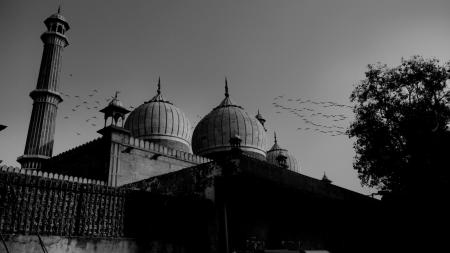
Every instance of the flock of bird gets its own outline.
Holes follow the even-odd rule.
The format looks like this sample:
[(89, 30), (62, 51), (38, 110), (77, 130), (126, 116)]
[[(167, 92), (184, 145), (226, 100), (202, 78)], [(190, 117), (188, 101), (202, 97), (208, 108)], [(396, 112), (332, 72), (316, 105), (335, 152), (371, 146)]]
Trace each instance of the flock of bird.
[[(60, 92), (65, 100), (62, 105), (70, 107), (63, 112), (68, 112), (63, 116), (64, 120), (69, 120), (69, 119), (78, 115), (87, 116), (87, 117), (83, 119), (83, 123), (89, 126), (98, 128), (102, 126), (103, 115), (98, 111), (107, 106), (107, 104), (111, 101), (112, 97), (106, 97), (101, 96), (98, 89), (92, 89), (89, 94), (84, 96), (80, 95), (72, 95), (65, 92)], [(73, 133), (78, 136), (83, 134), (82, 132), (77, 130)], [(133, 110), (134, 108), (133, 106), (129, 106), (128, 109)]]
[(276, 109), (276, 114), (281, 114), (285, 113), (293, 115), (302, 122), (301, 127), (297, 127), (296, 130), (301, 131), (311, 131), (322, 134), (326, 134), (332, 136), (337, 136), (344, 135), (349, 123), (350, 116), (352, 108), (351, 106), (330, 101), (319, 101), (310, 99), (296, 98), (286, 98), (285, 95), (281, 95), (274, 98), (272, 104)]
[[(332, 136), (336, 136), (345, 135), (345, 132), (348, 127), (352, 108), (351, 106), (330, 101), (322, 101), (300, 98), (287, 98), (284, 94), (274, 98), (272, 104), (276, 110), (275, 114), (288, 114), (297, 118), (301, 122), (296, 129), (298, 131), (309, 131)], [(103, 118), (99, 110), (105, 107), (111, 101), (112, 97), (104, 97), (100, 95), (99, 90), (93, 89), (89, 94), (84, 96), (78, 95), (72, 95), (61, 91), (67, 106), (68, 103), (69, 108), (64, 116), (64, 120), (68, 120), (76, 114), (80, 114), (85, 117), (83, 123), (91, 127), (101, 128), (103, 122)], [(199, 121), (202, 116), (196, 115), (195, 121)], [(74, 134), (81, 135), (81, 131), (74, 131)], [(129, 106), (128, 109), (133, 110), (134, 106)], [(194, 128), (195, 124), (191, 126)]]

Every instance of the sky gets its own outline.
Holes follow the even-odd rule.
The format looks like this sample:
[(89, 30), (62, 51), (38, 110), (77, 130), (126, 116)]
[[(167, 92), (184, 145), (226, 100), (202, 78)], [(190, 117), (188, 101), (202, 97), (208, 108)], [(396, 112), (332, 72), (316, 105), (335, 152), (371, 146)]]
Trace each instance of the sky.
[[(208, 0), (172, 1), (64, 0), (62, 4), (62, 12), (72, 28), (66, 33), (70, 44), (63, 52), (60, 85), (65, 101), (59, 105), (56, 127), (54, 155), (99, 137), (96, 131), (103, 127), (102, 114), (97, 111), (107, 105), (107, 99), (120, 90), (119, 98), (127, 106), (138, 106), (155, 95), (157, 78), (161, 76), (162, 94), (185, 112), (193, 126), (224, 98), (224, 77), (228, 78), (231, 98), (253, 116), (259, 110), (265, 118), (270, 147), (273, 143), (272, 135), (276, 130), (279, 145), (287, 149), (299, 162), (303, 174), (319, 179), (325, 173), (336, 185), (366, 194), (375, 191), (362, 186), (352, 165), (355, 153), (352, 147), (354, 140), (340, 134), (321, 133), (310, 122), (320, 126), (320, 130), (345, 131), (353, 117), (349, 96), (355, 85), (363, 78), (368, 64), (380, 62), (393, 66), (400, 64), (400, 60), (417, 54), (427, 57), (435, 57), (446, 63), (450, 58), (450, 1), (380, 0), (375, 1), (353, 0), (248, 0), (214, 1)], [(6, 165), (19, 166), (15, 159), (23, 153), (33, 100), (27, 95), (35, 88), (42, 54), (42, 43), (39, 37), (46, 30), (42, 20), (56, 12), (60, 0), (25, 1), (19, 0), (0, 0), (0, 29), (2, 33), (0, 44), (0, 124), (9, 126), (0, 133), (0, 158)], [(338, 103), (345, 106), (332, 106), (318, 101)], [(336, 120), (322, 115), (343, 115)], [(298, 108), (300, 117), (287, 108)]]

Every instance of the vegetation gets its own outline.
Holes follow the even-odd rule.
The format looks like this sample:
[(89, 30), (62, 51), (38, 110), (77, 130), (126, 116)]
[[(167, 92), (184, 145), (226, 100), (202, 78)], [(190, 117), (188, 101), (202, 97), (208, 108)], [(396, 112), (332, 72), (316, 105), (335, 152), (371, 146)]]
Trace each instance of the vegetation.
[(444, 157), (450, 154), (448, 147), (450, 139), (447, 127), (450, 120), (450, 63), (441, 64), (437, 59), (425, 59), (419, 56), (415, 56), (407, 60), (402, 59), (400, 66), (390, 68), (384, 64), (369, 65), (364, 79), (355, 86), (350, 98), (354, 105), (355, 120), (351, 124), (347, 134), (356, 138), (354, 146), (356, 153), (354, 164), (363, 185), (374, 187), (390, 196), (415, 196), (426, 191), (431, 191), (447, 189), (449, 185), (449, 166)]

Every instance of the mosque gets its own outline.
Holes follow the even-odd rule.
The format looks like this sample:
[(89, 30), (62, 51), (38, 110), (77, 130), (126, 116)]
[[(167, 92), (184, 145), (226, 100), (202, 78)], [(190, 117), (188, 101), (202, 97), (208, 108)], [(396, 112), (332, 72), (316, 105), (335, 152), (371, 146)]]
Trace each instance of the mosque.
[(63, 102), (58, 81), (63, 50), (69, 43), (65, 33), (70, 29), (68, 21), (59, 11), (43, 21), (47, 29), (41, 36), (44, 46), (37, 86), (30, 94), (33, 105), (24, 153), (18, 160), (22, 168), (2, 167), (0, 175), (0, 198), (5, 200), (0, 213), (0, 229), (5, 247), (17, 250), (12, 252), (62, 252), (264, 252), (282, 252), (298, 252), (302, 250), (322, 250), (328, 252), (358, 252), (373, 239), (360, 233), (364, 226), (359, 220), (377, 207), (379, 201), (335, 185), (325, 177), (320, 180), (303, 175), (298, 162), (287, 149), (283, 148), (274, 134), (273, 144), (269, 150), (264, 117), (259, 113), (254, 117), (231, 98), (226, 79), (224, 97), (195, 127), (192, 133), (189, 120), (175, 102), (167, 99), (158, 80), (155, 95), (132, 111), (128, 110), (116, 95), (101, 111), (104, 115), (104, 127), (98, 131), (101, 137), (57, 155), (52, 155), (58, 104)]

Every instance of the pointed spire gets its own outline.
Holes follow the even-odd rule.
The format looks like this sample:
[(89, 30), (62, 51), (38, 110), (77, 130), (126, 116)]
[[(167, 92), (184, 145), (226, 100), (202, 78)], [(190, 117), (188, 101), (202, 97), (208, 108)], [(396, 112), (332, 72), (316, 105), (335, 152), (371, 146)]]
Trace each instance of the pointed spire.
[(274, 144), (277, 144), (277, 140), (276, 133), (274, 130)]
[(160, 77), (158, 77), (158, 81), (157, 88), (158, 86), (157, 90), (157, 94), (160, 95), (161, 93), (161, 84)]
[(58, 7), (57, 13), (60, 14), (61, 12), (61, 4), (59, 4)]
[(257, 115), (255, 117), (261, 124), (263, 127), (266, 132), (267, 130), (265, 126), (266, 119), (264, 119), (264, 117), (260, 114), (260, 110), (258, 108)]
[(228, 81), (226, 76), (225, 78), (225, 97), (229, 97), (228, 86)]
[(164, 98), (161, 93), (161, 81), (160, 77), (158, 77), (157, 86), (157, 94), (152, 98), (148, 101), (145, 103), (154, 102), (162, 102), (172, 104), (172, 103)]
[(333, 182), (327, 177), (325, 171), (322, 178), (323, 183), (324, 182), (330, 184)]

